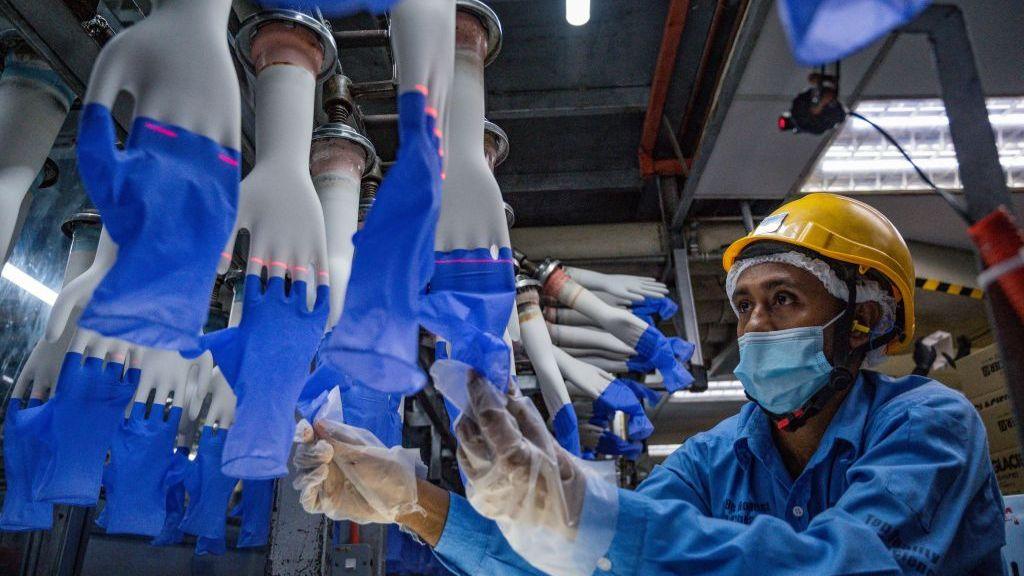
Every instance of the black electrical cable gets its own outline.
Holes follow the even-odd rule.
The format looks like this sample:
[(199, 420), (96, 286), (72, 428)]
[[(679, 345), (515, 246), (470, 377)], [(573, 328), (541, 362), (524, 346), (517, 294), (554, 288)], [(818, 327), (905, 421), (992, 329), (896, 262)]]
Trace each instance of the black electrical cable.
[(895, 147), (914, 169), (918, 176), (931, 188), (943, 198), (958, 215), (971, 225), (973, 221), (970, 217), (964, 205), (949, 191), (938, 187), (930, 178), (914, 161), (911, 157), (894, 137), (884, 129), (866, 117), (859, 113), (854, 111), (849, 111), (848, 115), (859, 119), (867, 123), (882, 135), (885, 140)]

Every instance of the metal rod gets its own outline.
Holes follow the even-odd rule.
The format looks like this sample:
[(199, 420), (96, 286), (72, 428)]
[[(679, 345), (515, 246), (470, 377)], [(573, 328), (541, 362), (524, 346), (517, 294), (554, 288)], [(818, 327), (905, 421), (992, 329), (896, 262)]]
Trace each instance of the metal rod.
[(754, 221), (751, 209), (750, 201), (742, 201), (740, 204), (741, 216), (744, 227), (748, 233), (752, 232), (754, 228)]

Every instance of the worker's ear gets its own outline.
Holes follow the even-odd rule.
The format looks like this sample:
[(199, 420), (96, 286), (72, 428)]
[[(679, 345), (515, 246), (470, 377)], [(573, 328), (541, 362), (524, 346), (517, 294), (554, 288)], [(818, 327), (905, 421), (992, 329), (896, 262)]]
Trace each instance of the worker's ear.
[(857, 304), (855, 311), (855, 320), (850, 339), (851, 348), (856, 348), (867, 343), (870, 337), (870, 332), (874, 330), (881, 318), (881, 307), (877, 302), (871, 301)]

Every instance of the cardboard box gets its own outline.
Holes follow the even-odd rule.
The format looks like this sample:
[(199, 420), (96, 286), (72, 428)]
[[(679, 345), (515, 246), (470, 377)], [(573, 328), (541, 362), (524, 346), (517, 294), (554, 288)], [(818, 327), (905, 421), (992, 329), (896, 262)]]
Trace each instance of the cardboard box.
[(973, 399), (1006, 388), (1005, 375), (996, 345), (991, 345), (957, 361), (957, 368), (956, 372), (960, 381), (960, 389), (968, 399)]
[(1017, 448), (991, 454), (992, 466), (995, 472), (1000, 490), (1004, 495), (1024, 493), (1024, 458)]
[(971, 400), (980, 415), (987, 432), (990, 453), (996, 453), (1011, 449), (1020, 447), (1016, 427), (1016, 423), (1007, 389), (1001, 389)]

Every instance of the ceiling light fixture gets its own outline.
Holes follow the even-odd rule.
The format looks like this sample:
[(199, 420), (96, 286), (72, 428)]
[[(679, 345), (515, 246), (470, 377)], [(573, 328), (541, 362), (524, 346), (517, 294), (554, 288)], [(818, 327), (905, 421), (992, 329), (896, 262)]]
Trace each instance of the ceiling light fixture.
[(590, 0), (566, 0), (566, 19), (568, 23), (574, 26), (581, 26), (587, 23), (590, 18)]
[(54, 304), (58, 295), (55, 291), (46, 286), (20, 269), (7, 262), (3, 267), (0, 277), (4, 278), (50, 306)]

